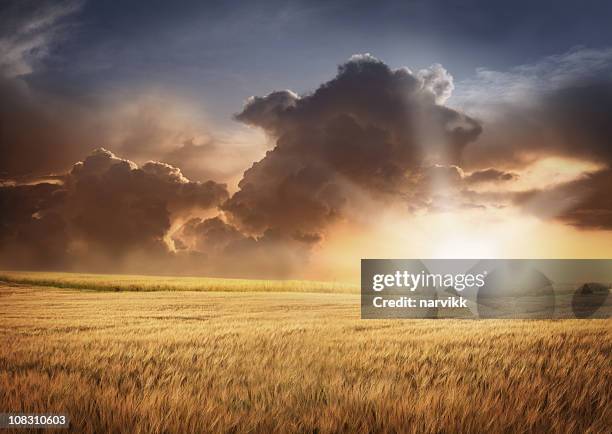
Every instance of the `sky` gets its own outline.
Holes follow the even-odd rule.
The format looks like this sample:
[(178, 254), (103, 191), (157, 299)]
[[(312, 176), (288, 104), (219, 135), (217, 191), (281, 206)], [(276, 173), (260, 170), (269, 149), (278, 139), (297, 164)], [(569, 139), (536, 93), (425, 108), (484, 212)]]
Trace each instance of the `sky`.
[[(394, 67), (424, 68), (433, 63), (442, 63), (459, 80), (471, 77), (479, 66), (502, 71), (516, 65), (532, 63), (547, 55), (562, 53), (575, 46), (606, 48), (610, 42), (609, 18), (612, 13), (612, 5), (605, 1), (563, 2), (429, 1), (368, 2), (364, 1), (268, 1), (264, 2), (208, 1), (183, 1), (178, 5), (165, 1), (127, 1), (121, 2), (45, 2), (51, 10), (63, 7), (64, 13), (58, 13), (56, 28), (47, 29), (46, 39), (48, 54), (38, 61), (43, 64), (28, 76), (28, 81), (58, 92), (72, 93), (83, 98), (91, 98), (111, 92), (157, 85), (191, 98), (217, 122), (228, 123), (247, 97), (285, 88), (301, 92), (309, 91), (335, 72), (336, 65), (354, 54), (369, 52)], [(45, 8), (38, 2), (8, 2), (8, 10), (19, 9), (6, 17), (6, 32), (11, 33), (11, 18), (27, 23), (27, 16)]]
[(612, 5), (604, 1), (565, 2), (429, 1), (319, 1), (209, 2), (122, 1), (0, 1), (0, 165), (0, 267), (125, 272), (156, 272), (258, 277), (294, 277), (355, 280), (361, 257), (607, 257), (611, 253), (612, 203), (608, 193), (612, 180), (612, 131), (608, 120), (612, 107)]

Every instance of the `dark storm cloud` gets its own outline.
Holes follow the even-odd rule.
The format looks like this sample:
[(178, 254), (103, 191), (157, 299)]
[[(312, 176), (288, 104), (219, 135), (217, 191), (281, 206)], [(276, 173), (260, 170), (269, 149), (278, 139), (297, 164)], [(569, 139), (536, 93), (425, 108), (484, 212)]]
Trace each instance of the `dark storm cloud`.
[(486, 70), (478, 70), (477, 78), (458, 85), (454, 101), (458, 106), (482, 119), (484, 123), (484, 132), (477, 142), (470, 146), (464, 156), (465, 169), (478, 169), (485, 165), (496, 167), (523, 167), (543, 157), (558, 156), (605, 163), (612, 162), (612, 127), (608, 120), (612, 107), (612, 49), (600, 49), (575, 48), (562, 54), (549, 56), (533, 64), (518, 66), (506, 72)]
[(75, 165), (66, 181), (70, 193), (67, 199), (66, 210), (78, 236), (94, 242), (103, 249), (118, 253), (134, 248), (144, 248), (152, 243), (160, 243), (170, 227), (171, 215), (195, 209), (204, 209), (213, 208), (228, 196), (224, 186), (211, 181), (203, 183), (190, 181), (183, 176), (180, 170), (164, 163), (154, 162), (147, 163), (140, 168), (130, 161), (117, 158), (109, 151), (98, 149), (82, 162)]
[(193, 212), (214, 208), (229, 196), (225, 186), (214, 182), (193, 182), (186, 179), (178, 169), (163, 163), (149, 162), (139, 168), (135, 163), (117, 157), (107, 150), (98, 149), (81, 162), (75, 164), (70, 172), (64, 175), (62, 184), (47, 184), (5, 186), (0, 188), (0, 202), (2, 206), (0, 261), (5, 265), (19, 266), (53, 267), (64, 261), (73, 265), (87, 262), (89, 256), (102, 258), (115, 266), (129, 253), (136, 250), (161, 257), (169, 252), (164, 240), (174, 218)]
[(519, 176), (516, 173), (503, 171), (492, 168), (475, 171), (465, 177), (466, 182), (471, 183), (499, 182), (516, 180)]
[[(609, 230), (612, 226), (608, 196), (610, 187), (609, 169), (612, 165), (612, 125), (609, 120), (612, 109), (612, 49), (595, 50), (579, 47), (558, 55), (549, 56), (531, 65), (523, 65), (506, 72), (481, 70), (478, 79), (458, 87), (458, 104), (484, 118), (484, 134), (464, 152), (463, 167), (474, 171), (465, 181), (480, 179), (483, 175), (503, 178), (499, 168), (524, 168), (546, 157), (562, 157), (604, 166), (602, 170), (587, 174), (578, 180), (541, 190), (536, 189), (518, 194), (515, 201), (527, 210), (543, 218), (554, 219), (577, 227)], [(483, 170), (481, 166), (493, 166), (499, 174)]]
[(496, 119), (485, 123), (482, 139), (467, 151), (464, 161), (467, 166), (477, 167), (484, 165), (511, 167), (523, 167), (541, 158), (555, 156), (572, 158), (599, 163), (612, 163), (612, 125), (609, 120), (609, 115), (612, 111), (612, 80), (593, 82), (576, 82), (570, 83), (561, 88), (543, 93), (530, 102), (507, 105), (495, 109)]
[(612, 230), (612, 195), (610, 191), (612, 184), (612, 170), (610, 168), (586, 174), (576, 180), (560, 184), (544, 190), (535, 190), (518, 194), (515, 198), (515, 202), (531, 213), (546, 219), (554, 219), (579, 228), (586, 229)]
[(597, 162), (604, 160), (608, 163), (612, 163), (612, 124), (609, 117), (612, 112), (612, 79), (604, 81), (596, 82), (579, 82), (561, 89), (545, 97), (540, 109), (543, 122), (557, 131), (556, 138), (559, 140), (555, 142), (563, 154)]
[(457, 162), (465, 146), (478, 137), (482, 128), (476, 121), (456, 111), (435, 103), (445, 97), (449, 80), (440, 66), (427, 75), (424, 70), (415, 75), (406, 69), (393, 70), (382, 62), (368, 55), (358, 55), (339, 67), (337, 76), (311, 94), (299, 96), (289, 91), (275, 92), (265, 97), (252, 97), (236, 119), (264, 129), (276, 139), (276, 146), (261, 160), (248, 169), (239, 185), (240, 189), (223, 207), (237, 225), (251, 233), (261, 233), (270, 228), (303, 240), (317, 240), (327, 225), (341, 217), (346, 206), (357, 206), (355, 189), (376, 197), (380, 200), (401, 198), (409, 194), (414, 173), (421, 171), (428, 160), (451, 163)]
[(197, 218), (190, 219), (172, 236), (179, 255), (188, 256), (198, 256), (198, 269), (210, 275), (257, 276), (288, 277), (296, 273), (296, 268), (302, 266), (308, 261), (309, 251), (304, 246), (303, 242), (310, 243), (319, 241), (314, 239), (297, 240), (272, 230), (268, 230), (260, 236), (255, 237), (245, 235), (235, 227), (225, 222), (219, 216), (207, 219)]
[(35, 185), (5, 186), (0, 187), (0, 261), (3, 266), (50, 267), (60, 267), (65, 265), (68, 242), (65, 222), (59, 213), (65, 198), (64, 190), (58, 185), (44, 183)]
[(180, 240), (182, 245), (186, 248), (185, 241), (191, 241), (193, 248), (203, 253), (214, 254), (220, 254), (232, 244), (244, 242), (249, 237), (246, 237), (234, 227), (225, 223), (219, 217), (209, 218), (210, 219), (193, 218), (187, 221), (181, 228), (179, 232), (175, 235), (175, 239)]

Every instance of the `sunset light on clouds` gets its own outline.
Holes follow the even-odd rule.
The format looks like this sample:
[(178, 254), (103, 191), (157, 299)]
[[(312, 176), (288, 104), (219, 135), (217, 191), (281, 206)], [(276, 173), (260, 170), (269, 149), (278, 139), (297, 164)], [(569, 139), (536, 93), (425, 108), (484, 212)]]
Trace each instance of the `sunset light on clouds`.
[[(501, 62), (489, 51), (469, 50), (470, 66), (439, 48), (424, 56), (416, 41), (391, 54), (387, 44), (339, 45), (334, 56), (320, 56), (311, 73), (298, 74), (288, 63), (266, 58), (267, 65), (253, 61), (231, 34), (226, 35), (229, 46), (215, 61), (197, 52), (197, 40), (222, 37), (228, 29), (197, 30), (197, 19), (177, 14), (164, 22), (158, 43), (133, 37), (124, 51), (100, 18), (114, 16), (120, 11), (84, 2), (38, 2), (34, 8), (16, 2), (8, 7), (0, 40), (2, 56), (0, 90), (2, 94), (0, 160), (2, 214), (0, 264), (10, 268), (169, 273), (259, 277), (299, 277), (356, 280), (360, 257), (599, 257), (610, 255), (612, 214), (609, 190), (612, 181), (609, 114), (612, 107), (612, 49), (571, 45), (562, 49), (546, 39), (538, 52), (524, 57), (506, 40), (514, 63)], [(286, 21), (326, 19), (337, 34), (351, 31), (331, 9), (296, 3), (279, 10)], [(138, 32), (123, 20), (140, 13), (138, 5), (113, 22), (117, 34)], [(194, 4), (194, 17), (207, 21), (206, 12), (224, 15), (224, 7), (208, 9)], [(244, 65), (225, 57), (232, 51), (244, 53)], [(174, 61), (174, 70), (159, 59), (164, 49)], [(263, 39), (271, 36), (259, 27), (254, 32)], [(154, 14), (141, 24), (156, 26)], [(309, 49), (296, 41), (293, 49), (299, 52)], [(234, 31), (240, 32), (241, 18), (236, 15)], [(131, 53), (116, 69), (111, 63)], [(404, 32), (391, 21), (390, 32)]]

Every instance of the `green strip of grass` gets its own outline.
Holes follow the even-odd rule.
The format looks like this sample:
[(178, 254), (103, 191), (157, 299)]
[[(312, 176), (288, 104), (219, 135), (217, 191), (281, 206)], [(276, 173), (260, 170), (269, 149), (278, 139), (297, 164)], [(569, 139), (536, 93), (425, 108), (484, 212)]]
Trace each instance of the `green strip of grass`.
[(103, 291), (190, 291), (269, 292), (308, 292), (331, 293), (359, 293), (359, 286), (350, 283), (298, 280), (267, 280), (233, 279), (201, 277), (179, 277), (131, 275), (90, 274), (51, 272), (32, 272), (0, 271), (0, 280), (10, 283), (61, 288)]

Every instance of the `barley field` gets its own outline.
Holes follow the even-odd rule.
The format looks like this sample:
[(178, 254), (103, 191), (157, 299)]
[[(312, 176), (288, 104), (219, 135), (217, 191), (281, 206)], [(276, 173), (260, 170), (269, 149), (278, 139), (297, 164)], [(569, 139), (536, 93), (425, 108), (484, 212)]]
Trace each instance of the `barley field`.
[(68, 415), (74, 432), (241, 433), (485, 433), (510, 432), (609, 433), (612, 419), (612, 320), (523, 321), (513, 320), (360, 320), (358, 294), (294, 292), (92, 291), (11, 283), (0, 283), (0, 412), (60, 412)]

